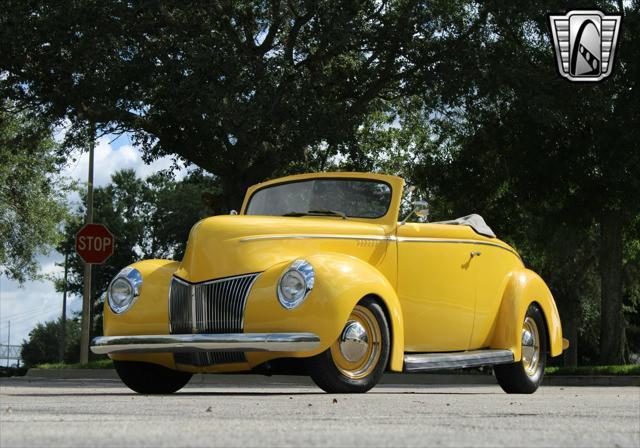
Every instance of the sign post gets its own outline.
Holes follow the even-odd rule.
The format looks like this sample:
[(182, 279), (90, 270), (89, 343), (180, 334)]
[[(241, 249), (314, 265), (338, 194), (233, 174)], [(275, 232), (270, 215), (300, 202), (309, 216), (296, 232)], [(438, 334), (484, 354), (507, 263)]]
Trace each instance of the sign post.
[[(91, 277), (91, 264), (85, 260), (84, 275), (83, 302), (81, 321), (81, 339), (80, 364), (87, 364), (89, 356), (90, 311)], [(92, 126), (91, 138), (89, 144), (89, 157), (88, 180), (86, 225), (90, 225), (93, 221), (93, 177), (94, 155), (94, 149), (95, 145), (93, 128)], [(76, 238), (76, 246), (78, 239)]]
[(80, 229), (76, 236), (75, 248), (77, 253), (85, 263), (85, 276), (82, 315), (81, 350), (81, 356), (80, 361), (82, 365), (88, 363), (89, 349), (90, 321), (91, 273), (93, 264), (102, 264), (113, 254), (114, 246), (114, 237), (104, 225), (98, 224), (88, 223)]

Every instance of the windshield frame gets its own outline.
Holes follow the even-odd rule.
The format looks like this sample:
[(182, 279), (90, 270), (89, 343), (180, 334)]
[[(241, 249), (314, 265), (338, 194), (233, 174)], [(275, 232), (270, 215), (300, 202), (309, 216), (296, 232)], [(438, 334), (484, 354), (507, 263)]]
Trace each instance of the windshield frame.
[[(368, 216), (362, 216), (346, 215), (347, 219), (379, 220), (388, 215), (390, 209), (394, 199), (394, 190), (392, 185), (385, 180), (374, 178), (339, 176), (320, 176), (316, 177), (309, 177), (305, 178), (288, 180), (280, 182), (271, 183), (257, 188), (253, 191), (251, 193), (243, 207), (242, 214), (248, 216), (283, 216), (281, 215), (268, 215), (248, 214), (247, 211), (256, 193), (269, 188), (290, 184), (314, 181), (320, 181), (327, 180), (366, 182), (386, 185), (389, 189), (389, 199), (386, 205), (386, 208), (383, 214), (374, 217)], [(309, 216), (317, 217), (317, 215), (311, 215)], [(326, 215), (329, 217), (334, 217), (330, 215)]]

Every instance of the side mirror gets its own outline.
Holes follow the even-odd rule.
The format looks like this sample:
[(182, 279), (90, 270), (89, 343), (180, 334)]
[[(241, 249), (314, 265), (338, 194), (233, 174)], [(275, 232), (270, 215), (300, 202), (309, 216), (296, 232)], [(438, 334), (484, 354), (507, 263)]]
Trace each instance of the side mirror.
[(404, 225), (410, 217), (414, 214), (420, 218), (427, 219), (429, 215), (429, 211), (428, 202), (421, 200), (417, 200), (413, 202), (413, 206), (412, 210), (400, 223), (400, 225)]
[(422, 200), (418, 200), (414, 202), (414, 206), (413, 211), (415, 215), (421, 218), (428, 218), (429, 214), (429, 207), (427, 202)]

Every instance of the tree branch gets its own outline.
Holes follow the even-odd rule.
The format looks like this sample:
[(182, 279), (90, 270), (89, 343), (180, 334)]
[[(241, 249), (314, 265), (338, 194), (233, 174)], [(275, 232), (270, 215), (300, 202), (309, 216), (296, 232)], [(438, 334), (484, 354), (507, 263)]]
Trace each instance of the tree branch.
[(302, 27), (311, 20), (315, 12), (316, 6), (316, 1), (311, 2), (314, 7), (309, 7), (306, 13), (301, 16), (296, 10), (291, 0), (288, 1), (289, 9), (295, 17), (294, 23), (290, 31), (286, 42), (285, 51), (285, 57), (291, 65), (295, 64), (293, 57), (293, 53), (299, 32)]
[(280, 11), (280, 0), (271, 0), (272, 23), (266, 36), (264, 40), (257, 48), (258, 53), (262, 56), (267, 52), (273, 47), (273, 43), (279, 29), (280, 24), (281, 20)]

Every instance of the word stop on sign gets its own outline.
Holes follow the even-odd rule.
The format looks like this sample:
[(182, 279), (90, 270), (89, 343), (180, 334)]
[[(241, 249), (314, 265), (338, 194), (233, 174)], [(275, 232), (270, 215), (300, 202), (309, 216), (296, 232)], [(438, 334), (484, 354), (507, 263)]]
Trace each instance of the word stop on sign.
[(78, 236), (78, 249), (83, 251), (86, 250), (93, 252), (109, 251), (113, 242), (112, 238), (107, 236), (103, 237), (97, 236)]
[(93, 224), (87, 224), (76, 234), (76, 252), (86, 263), (97, 264), (102, 264), (113, 254), (114, 246), (114, 237), (104, 225), (91, 223)]

